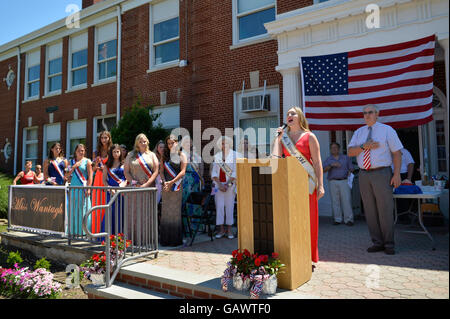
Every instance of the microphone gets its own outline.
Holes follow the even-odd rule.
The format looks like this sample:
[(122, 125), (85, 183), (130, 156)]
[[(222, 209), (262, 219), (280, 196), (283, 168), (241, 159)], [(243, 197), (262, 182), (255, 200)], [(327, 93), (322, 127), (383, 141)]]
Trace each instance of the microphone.
[[(288, 126), (286, 125), (288, 124), (284, 123), (281, 128), (283, 129), (281, 130), (283, 130)], [(278, 132), (277, 135), (278, 136), (283, 133), (282, 132), (282, 131), (280, 132)]]

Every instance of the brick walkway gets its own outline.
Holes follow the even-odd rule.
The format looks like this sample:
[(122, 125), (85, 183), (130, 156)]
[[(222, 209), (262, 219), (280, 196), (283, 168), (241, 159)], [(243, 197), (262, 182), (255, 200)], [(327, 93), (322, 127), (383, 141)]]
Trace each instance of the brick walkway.
[[(407, 225), (396, 225), (396, 255), (387, 255), (382, 252), (369, 254), (365, 250), (371, 245), (366, 223), (358, 219), (353, 227), (343, 225), (335, 226), (331, 225), (331, 218), (321, 217), (319, 229), (319, 253), (320, 259), (310, 281), (298, 288), (297, 292), (322, 298), (399, 298), (403, 299), (412, 298), (449, 298), (449, 239), (448, 228), (428, 227), (436, 242), (436, 251), (431, 251), (431, 242), (426, 235), (400, 232), (401, 230), (410, 229)], [(169, 250), (162, 250), (157, 259), (146, 261), (152, 264), (165, 267), (212, 275), (221, 276), (232, 251), (237, 248), (237, 239), (230, 240), (224, 238), (216, 240), (194, 243), (193, 247), (185, 247)]]

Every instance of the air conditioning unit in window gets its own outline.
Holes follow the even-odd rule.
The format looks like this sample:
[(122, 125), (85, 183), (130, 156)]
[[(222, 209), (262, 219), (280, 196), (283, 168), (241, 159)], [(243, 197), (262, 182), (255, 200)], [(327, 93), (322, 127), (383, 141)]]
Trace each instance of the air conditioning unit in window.
[(242, 107), (241, 110), (243, 112), (267, 111), (270, 111), (270, 96), (271, 95), (267, 94), (264, 97), (264, 102), (263, 99), (263, 95), (258, 95), (252, 96), (242, 97), (241, 102)]

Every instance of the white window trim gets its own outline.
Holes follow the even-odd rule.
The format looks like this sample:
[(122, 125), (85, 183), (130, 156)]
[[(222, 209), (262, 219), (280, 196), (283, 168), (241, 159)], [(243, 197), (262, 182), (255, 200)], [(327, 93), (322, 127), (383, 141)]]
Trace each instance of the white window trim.
[[(60, 142), (61, 144), (61, 123), (48, 123), (50, 124), (45, 124), (43, 127), (43, 157), (42, 155), (43, 160), (47, 159), (48, 158), (48, 154), (47, 143), (50, 142)], [(60, 140), (47, 140), (47, 134), (46, 127), (51, 125), (54, 126), (59, 125), (60, 134), (59, 139)]]
[[(35, 96), (29, 96), (28, 85), (32, 83), (40, 82), (40, 76), (40, 74), (37, 80), (28, 81), (28, 69), (35, 66), (39, 65), (41, 68), (40, 64), (35, 64), (30, 66), (28, 63), (28, 54), (39, 50), (34, 50), (36, 51), (27, 52), (26, 55), (26, 60), (25, 75), (25, 79), (24, 84), (25, 82), (24, 95), (24, 102), (34, 101), (39, 99), (40, 97), (40, 88), (39, 88), (39, 93)], [(41, 82), (39, 86), (39, 87), (41, 86)]]
[[(62, 73), (63, 75), (62, 68), (62, 62), (61, 65), (61, 72), (50, 75), (49, 74), (49, 62), (60, 58), (61, 58), (62, 61), (62, 51), (60, 57), (50, 60), (49, 59), (48, 48), (49, 50), (49, 45), (47, 45), (46, 48), (46, 54), (45, 75), (45, 83), (44, 94), (43, 98), (49, 97), (57, 95), (60, 95), (62, 91)], [(49, 91), (50, 88), (49, 79), (57, 76), (61, 76), (61, 89), (52, 91)]]
[(179, 111), (179, 125), (177, 126), (167, 126), (169, 127), (163, 126), (164, 130), (165, 129), (171, 130), (180, 127), (181, 123), (181, 105), (178, 103), (172, 103), (174, 104), (169, 104), (154, 106), (152, 111), (151, 109), (149, 112), (150, 116), (151, 115), (155, 113), (161, 113), (157, 111), (159, 110), (171, 107), (178, 107)]
[(116, 118), (116, 114), (106, 114), (108, 115), (101, 116), (97, 116), (93, 118), (93, 132), (92, 137), (93, 135), (93, 139), (92, 143), (93, 147), (92, 153), (96, 150), (97, 146), (97, 141), (99, 133), (97, 133), (97, 122), (99, 119), (108, 118)]
[[(69, 128), (70, 124), (68, 123), (82, 122), (86, 122), (86, 130), (87, 128), (87, 119), (78, 119), (80, 120), (76, 120), (68, 121), (66, 125), (66, 147), (65, 154), (67, 159), (68, 159), (74, 154), (69, 153), (70, 151), (70, 140), (72, 139), (76, 139), (87, 138), (87, 131), (84, 132), (84, 135), (80, 135), (70, 136), (69, 133)], [(89, 155), (87, 153), (86, 155), (89, 159)]]
[[(180, 39), (180, 23), (179, 25), (178, 36), (173, 38), (154, 43), (153, 40), (154, 25), (152, 17), (152, 5), (149, 5), (149, 42), (150, 46), (149, 51), (149, 70), (147, 70), (147, 74), (153, 71), (157, 71), (173, 67), (179, 66), (180, 59), (179, 58), (175, 60), (159, 64), (154, 63), (155, 50), (155, 46), (175, 41)], [(179, 11), (177, 13), (164, 20), (158, 22), (158, 23), (166, 21), (178, 17), (179, 19)]]
[[(98, 28), (104, 25), (105, 25), (109, 24), (114, 22), (109, 21), (109, 22), (103, 24), (95, 27), (95, 34), (94, 61), (94, 66), (95, 64), (94, 73), (94, 82), (92, 86), (96, 86), (104, 84), (109, 83), (115, 82), (117, 78), (117, 75), (103, 79), (99, 79), (98, 69), (98, 65), (101, 63), (105, 63), (111, 60), (116, 59), (116, 68), (118, 63), (117, 59), (118, 51), (117, 53), (118, 45), (118, 41), (117, 36), (107, 40), (101, 43), (98, 43)], [(100, 62), (98, 59), (98, 45), (108, 42), (113, 40), (117, 40), (116, 49), (116, 55), (113, 57), (105, 59)]]
[(72, 38), (69, 38), (68, 55), (68, 75), (67, 90), (64, 92), (67, 93), (83, 89), (86, 89), (88, 86), (88, 78), (86, 78), (86, 83), (81, 84), (73, 86), (72, 83), (72, 72), (78, 70), (85, 68), (88, 69), (89, 60), (87, 60), (87, 64), (85, 65), (74, 68), (72, 68), (72, 57), (73, 53), (76, 53), (84, 50), (88, 50), (89, 43), (87, 43), (86, 47), (82, 49), (72, 52), (71, 45)]
[[(39, 130), (39, 127), (37, 126), (33, 126), (31, 127), (27, 127), (23, 129), (23, 141), (22, 160), (22, 170), (25, 166), (25, 162), (28, 160), (36, 160), (36, 162), (39, 158), (39, 154), (38, 153), (36, 158), (32, 157), (26, 157), (26, 146), (30, 144), (37, 144), (37, 146), (39, 142), (39, 138), (35, 140), (27, 140), (26, 137), (27, 136), (26, 131), (35, 129)], [(39, 136), (39, 131), (38, 133), (38, 138)]]
[(266, 5), (257, 9), (247, 11), (242, 13), (238, 13), (238, 0), (232, 0), (232, 14), (233, 44), (230, 48), (231, 49), (237, 48), (242, 46), (241, 44), (249, 44), (247, 45), (264, 42), (260, 40), (270, 40), (271, 38), (267, 32), (263, 34), (248, 38), (240, 40), (239, 37), (239, 26), (238, 19), (244, 16), (262, 11), (274, 7), (275, 9), (275, 16), (277, 11), (277, 0), (272, 4)]

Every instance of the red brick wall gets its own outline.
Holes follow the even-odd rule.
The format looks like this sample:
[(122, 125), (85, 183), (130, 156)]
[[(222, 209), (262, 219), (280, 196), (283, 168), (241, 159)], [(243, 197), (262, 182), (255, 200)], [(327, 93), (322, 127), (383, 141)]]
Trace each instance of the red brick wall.
[(83, 0), (82, 3), (82, 9), (83, 9), (99, 2), (104, 1), (102, 0)]
[(313, 5), (313, 0), (277, 0), (277, 14), (281, 14), (284, 13), (304, 7), (308, 6)]

